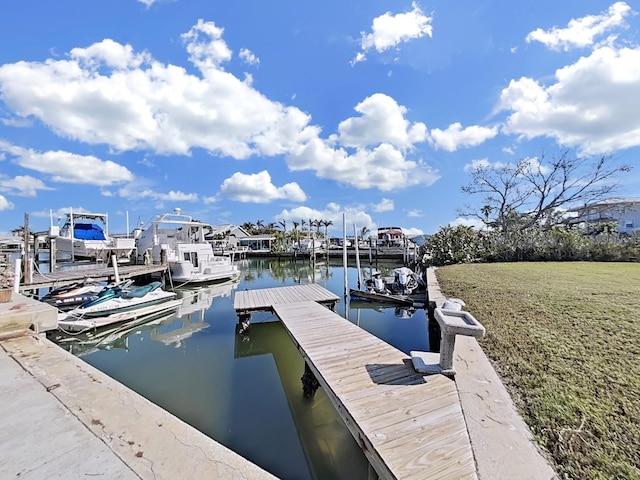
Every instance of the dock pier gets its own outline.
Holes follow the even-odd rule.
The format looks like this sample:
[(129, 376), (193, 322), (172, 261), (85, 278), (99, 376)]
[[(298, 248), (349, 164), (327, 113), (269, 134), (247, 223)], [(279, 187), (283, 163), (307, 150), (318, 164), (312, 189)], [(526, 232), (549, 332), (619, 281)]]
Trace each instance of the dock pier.
[(320, 298), (336, 297), (318, 284), (251, 291), (236, 292), (234, 308), (240, 317), (256, 310), (270, 310), (280, 319), (305, 362), (306, 393), (313, 394), (313, 380), (322, 387), (356, 441), (360, 446), (379, 478), (445, 479), (477, 478), (473, 453), (454, 380), (442, 375), (423, 376), (415, 371), (409, 356), (360, 328), (314, 300), (298, 300), (312, 289)]

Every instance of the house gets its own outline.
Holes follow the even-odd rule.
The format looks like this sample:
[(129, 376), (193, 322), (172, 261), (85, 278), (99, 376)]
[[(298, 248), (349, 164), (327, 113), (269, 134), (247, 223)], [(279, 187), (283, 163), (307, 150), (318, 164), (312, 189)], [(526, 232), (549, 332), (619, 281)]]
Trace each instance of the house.
[(592, 224), (607, 222), (616, 222), (618, 225), (618, 232), (622, 234), (632, 235), (636, 232), (640, 231), (640, 198), (611, 198), (579, 208), (571, 212), (573, 215), (569, 223), (573, 225), (578, 225), (582, 228), (588, 231)]
[(238, 250), (240, 245), (240, 239), (252, 236), (240, 226), (229, 224), (212, 226), (211, 231), (205, 236), (206, 240), (212, 244), (215, 251), (219, 251)]

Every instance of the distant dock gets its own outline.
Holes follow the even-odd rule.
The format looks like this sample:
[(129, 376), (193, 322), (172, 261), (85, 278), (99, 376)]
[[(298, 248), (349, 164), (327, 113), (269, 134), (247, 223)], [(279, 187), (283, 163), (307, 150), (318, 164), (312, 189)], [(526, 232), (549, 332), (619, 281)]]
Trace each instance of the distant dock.
[[(78, 282), (88, 278), (98, 281), (113, 282), (115, 279), (115, 270), (111, 267), (101, 264), (89, 264), (76, 268), (60, 269), (53, 272), (39, 273), (34, 273), (31, 282), (20, 285), (20, 292), (37, 290), (41, 288), (51, 288), (63, 286)], [(156, 265), (118, 265), (118, 275), (121, 280), (137, 277), (161, 274), (167, 271), (167, 265)]]

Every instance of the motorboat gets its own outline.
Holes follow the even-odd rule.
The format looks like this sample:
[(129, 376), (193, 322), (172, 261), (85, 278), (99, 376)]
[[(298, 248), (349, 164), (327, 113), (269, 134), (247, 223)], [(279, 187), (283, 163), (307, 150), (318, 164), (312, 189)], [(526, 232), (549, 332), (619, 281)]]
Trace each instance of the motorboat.
[(77, 332), (97, 328), (116, 323), (124, 322), (150, 315), (177, 309), (183, 302), (177, 298), (176, 293), (165, 291), (162, 287), (160, 282), (153, 282), (147, 285), (137, 287), (119, 284), (107, 287), (101, 291), (95, 299), (90, 300), (67, 312), (63, 312), (58, 315), (58, 327), (63, 330)]
[(380, 271), (373, 271), (370, 276), (364, 282), (364, 288), (360, 289), (350, 289), (350, 299), (358, 301), (363, 301), (390, 304), (412, 306), (423, 306), (426, 301), (427, 292), (426, 283), (421, 275), (406, 267), (400, 267), (393, 270), (393, 277), (385, 277)]
[(215, 282), (239, 279), (240, 272), (229, 255), (215, 255), (211, 244), (205, 238), (206, 232), (211, 229), (211, 225), (195, 220), (190, 216), (181, 214), (180, 209), (176, 209), (174, 213), (161, 214), (154, 217), (145, 228), (139, 230), (137, 240), (138, 262), (143, 263), (161, 264), (164, 260), (168, 263), (171, 280), (174, 285), (193, 283)]
[(88, 260), (108, 262), (115, 256), (118, 262), (128, 262), (136, 245), (135, 238), (110, 236), (108, 232), (108, 215), (99, 213), (74, 212), (70, 211), (66, 216), (65, 221), (57, 236), (57, 227), (51, 228), (50, 236), (55, 238), (57, 255), (62, 258), (66, 257), (72, 260)]

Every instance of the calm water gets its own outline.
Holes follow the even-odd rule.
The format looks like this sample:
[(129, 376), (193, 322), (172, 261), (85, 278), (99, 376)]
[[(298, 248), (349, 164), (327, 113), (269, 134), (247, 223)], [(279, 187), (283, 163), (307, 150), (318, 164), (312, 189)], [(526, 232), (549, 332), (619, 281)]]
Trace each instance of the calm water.
[[(241, 261), (242, 276), (239, 282), (190, 290), (180, 290), (184, 305), (177, 313), (128, 330), (116, 331), (100, 340), (79, 338), (56, 341), (89, 363), (231, 449), (282, 479), (367, 479), (367, 461), (321, 388), (311, 400), (303, 397), (300, 378), (304, 370), (304, 362), (282, 326), (272, 314), (254, 314), (250, 330), (242, 335), (236, 333), (237, 318), (233, 309), (233, 292), (237, 289), (254, 289), (316, 282), (340, 296), (336, 311), (345, 318), (407, 353), (411, 350), (429, 350), (426, 315), (423, 309), (413, 313), (392, 308), (376, 309), (366, 304), (344, 305), (344, 271), (341, 264), (318, 263), (313, 269), (307, 261), (292, 262), (267, 259)], [(349, 286), (357, 287), (357, 269), (348, 268)]]

